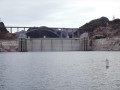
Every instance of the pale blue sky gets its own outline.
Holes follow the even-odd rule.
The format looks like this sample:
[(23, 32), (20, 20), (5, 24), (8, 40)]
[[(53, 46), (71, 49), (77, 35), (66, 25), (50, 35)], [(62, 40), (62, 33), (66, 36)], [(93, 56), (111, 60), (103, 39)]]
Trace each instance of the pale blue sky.
[(6, 26), (39, 26), (58, 27), (72, 27), (77, 28), (88, 22), (93, 19), (99, 18), (103, 16), (105, 16), (112, 20), (113, 14), (116, 18), (120, 18), (120, 0), (0, 0), (0, 17), (3, 22), (4, 22)]

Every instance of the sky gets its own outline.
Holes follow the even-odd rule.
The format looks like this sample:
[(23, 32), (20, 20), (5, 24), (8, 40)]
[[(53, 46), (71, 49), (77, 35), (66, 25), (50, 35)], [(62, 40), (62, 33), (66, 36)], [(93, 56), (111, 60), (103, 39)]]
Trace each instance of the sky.
[(70, 28), (77, 28), (94, 19), (95, 19), (99, 18), (103, 16), (108, 17), (109, 20), (112, 20), (114, 15), (115, 18), (120, 18), (120, 0), (0, 0), (0, 16), (2, 23), (3, 21), (6, 26), (30, 26), (30, 27), (34, 26), (38, 27), (41, 26), (56, 27), (65, 28), (63, 27)]

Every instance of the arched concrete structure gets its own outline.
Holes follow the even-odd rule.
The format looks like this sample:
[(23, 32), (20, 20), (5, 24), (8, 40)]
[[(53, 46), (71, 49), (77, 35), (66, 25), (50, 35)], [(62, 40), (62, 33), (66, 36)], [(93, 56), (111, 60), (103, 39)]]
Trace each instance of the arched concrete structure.
[(60, 36), (55, 32), (53, 32), (55, 31), (51, 29), (46, 27), (41, 27), (39, 28), (29, 29), (26, 33), (27, 37), (34, 38), (43, 38), (45, 36), (48, 38), (59, 38)]

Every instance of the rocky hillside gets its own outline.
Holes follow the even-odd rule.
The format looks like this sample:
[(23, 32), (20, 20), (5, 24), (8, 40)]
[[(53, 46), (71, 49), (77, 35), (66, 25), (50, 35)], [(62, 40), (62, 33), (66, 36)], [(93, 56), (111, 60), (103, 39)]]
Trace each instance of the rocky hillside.
[(94, 29), (93, 33), (93, 37), (95, 35), (104, 35), (104, 36), (109, 38), (116, 37), (120, 37), (120, 19), (116, 19), (112, 21), (109, 21), (107, 26), (105, 27), (99, 27), (95, 29)]
[(76, 33), (75, 31), (75, 36), (78, 31), (80, 35), (85, 32), (88, 32), (91, 39), (95, 38), (95, 36), (102, 36), (106, 38), (108, 37), (112, 38), (110, 37), (120, 37), (120, 19), (116, 19), (112, 21), (109, 21), (109, 19), (105, 17), (101, 17), (101, 18), (93, 20), (88, 23), (87, 23), (79, 28), (77, 31)]
[(6, 28), (5, 27), (4, 23), (2, 22), (0, 22), (0, 39), (14, 39), (14, 36), (8, 32)]

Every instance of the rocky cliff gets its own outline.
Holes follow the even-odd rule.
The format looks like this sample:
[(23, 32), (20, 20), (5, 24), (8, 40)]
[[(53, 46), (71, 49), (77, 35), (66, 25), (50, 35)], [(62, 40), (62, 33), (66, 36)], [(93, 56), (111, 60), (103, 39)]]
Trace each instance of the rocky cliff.
[(102, 26), (99, 27), (94, 29), (93, 32), (93, 36), (98, 35), (103, 35), (107, 38), (120, 37), (120, 19), (116, 19), (112, 21), (109, 21), (107, 25), (107, 26), (104, 27)]
[(106, 27), (109, 21), (109, 19), (105, 17), (101, 17), (101, 18), (93, 20), (88, 23), (87, 23), (80, 27), (79, 28), (75, 33), (75, 35), (79, 32), (80, 35), (85, 32), (88, 32), (90, 37), (92, 36), (95, 29), (99, 27)]
[(91, 50), (96, 51), (120, 51), (120, 38), (119, 38), (113, 37), (115, 38), (109, 38), (99, 39), (95, 39), (93, 40)]
[(105, 38), (120, 37), (120, 19), (115, 19), (111, 21), (109, 21), (109, 19), (105, 17), (101, 17), (101, 18), (93, 20), (88, 23), (87, 23), (79, 28), (77, 31), (76, 33), (75, 31), (75, 35), (76, 35), (78, 31), (80, 35), (85, 32), (88, 32), (89, 34), (90, 39), (92, 39), (96, 37), (97, 36), (101, 36)]
[(4, 23), (2, 22), (0, 22), (0, 39), (14, 39), (14, 36), (8, 32), (6, 28), (5, 27)]

